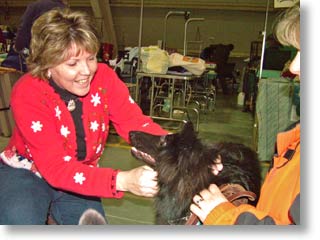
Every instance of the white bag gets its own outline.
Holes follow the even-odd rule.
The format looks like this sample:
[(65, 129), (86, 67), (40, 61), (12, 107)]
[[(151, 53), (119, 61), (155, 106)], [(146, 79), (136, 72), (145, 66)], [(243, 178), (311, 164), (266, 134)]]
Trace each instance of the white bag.
[(245, 93), (243, 92), (239, 92), (237, 99), (237, 103), (239, 106), (243, 106), (244, 105)]
[(202, 75), (206, 68), (206, 65), (204, 60), (199, 58), (187, 56), (184, 56), (178, 53), (172, 53), (169, 57), (169, 67), (180, 66), (184, 68), (190, 72), (195, 75)]
[(142, 71), (146, 73), (151, 73), (166, 74), (168, 69), (169, 63), (169, 56), (167, 52), (163, 50), (162, 50), (157, 46), (150, 46), (148, 47), (143, 47), (142, 46), (141, 51)]

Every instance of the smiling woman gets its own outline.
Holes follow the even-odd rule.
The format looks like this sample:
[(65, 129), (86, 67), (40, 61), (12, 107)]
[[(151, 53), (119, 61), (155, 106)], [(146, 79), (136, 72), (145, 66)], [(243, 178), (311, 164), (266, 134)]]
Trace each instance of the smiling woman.
[(49, 11), (36, 20), (32, 29), (31, 54), (27, 60), (29, 72), (21, 77), (14, 87), (11, 97), (11, 105), (15, 123), (15, 129), (8, 145), (1, 154), (0, 165), (0, 224), (45, 224), (48, 213), (59, 224), (78, 224), (80, 216), (88, 208), (94, 209), (105, 216), (100, 198), (122, 198), (125, 190), (140, 196), (152, 197), (158, 192), (156, 177), (157, 173), (149, 167), (143, 166), (126, 171), (99, 167), (99, 161), (104, 150), (109, 131), (109, 124), (112, 122), (118, 134), (128, 142), (128, 131), (138, 130), (158, 135), (168, 134), (149, 117), (143, 115), (141, 110), (132, 99), (126, 86), (117, 76), (115, 72), (105, 64), (97, 63), (96, 55), (99, 48), (99, 38), (92, 18), (84, 13), (67, 9)]

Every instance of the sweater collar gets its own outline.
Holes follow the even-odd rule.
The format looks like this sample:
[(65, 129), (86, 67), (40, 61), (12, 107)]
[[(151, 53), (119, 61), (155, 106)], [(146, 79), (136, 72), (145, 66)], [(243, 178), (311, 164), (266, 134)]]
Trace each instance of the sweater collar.
[(70, 101), (71, 99), (74, 100), (78, 99), (78, 96), (75, 95), (66, 90), (61, 88), (51, 79), (49, 81), (49, 85), (53, 87), (54, 90), (61, 98), (63, 100), (66, 102)]

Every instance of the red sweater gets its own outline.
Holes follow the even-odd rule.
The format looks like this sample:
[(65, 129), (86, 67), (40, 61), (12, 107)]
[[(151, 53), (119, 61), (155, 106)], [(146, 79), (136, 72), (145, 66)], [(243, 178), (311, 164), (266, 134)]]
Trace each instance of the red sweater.
[(125, 84), (118, 78), (114, 71), (104, 64), (99, 64), (98, 69), (91, 83), (90, 92), (80, 100), (83, 104), (83, 113), (82, 117), (87, 153), (85, 160), (77, 161), (77, 148), (75, 126), (71, 115), (62, 99), (47, 82), (33, 77), (29, 74), (24, 75), (14, 86), (11, 97), (11, 105), (16, 125), (7, 149), (16, 148), (19, 154), (33, 161), (36, 167), (44, 179), (52, 186), (59, 189), (91, 196), (117, 198), (123, 197), (123, 193), (116, 191), (115, 186), (117, 171), (109, 168), (99, 168), (98, 162), (103, 152), (108, 135), (110, 121), (112, 122), (118, 134), (128, 142), (128, 131), (139, 130), (159, 135), (168, 134), (160, 126), (153, 122), (151, 118), (144, 115), (139, 107), (132, 99)]

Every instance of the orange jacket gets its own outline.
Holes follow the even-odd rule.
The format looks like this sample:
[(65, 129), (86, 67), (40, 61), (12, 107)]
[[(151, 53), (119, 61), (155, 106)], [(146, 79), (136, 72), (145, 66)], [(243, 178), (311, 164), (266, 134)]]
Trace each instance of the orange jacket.
[(283, 225), (300, 223), (300, 123), (292, 129), (278, 134), (277, 139), (277, 154), (273, 160), (273, 165), (266, 177), (261, 190), (260, 198), (256, 207), (245, 204), (236, 207), (229, 202), (221, 204), (212, 210), (205, 220), (204, 224), (220, 225), (241, 224), (279, 224)]

